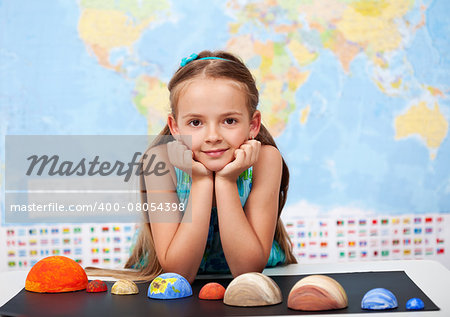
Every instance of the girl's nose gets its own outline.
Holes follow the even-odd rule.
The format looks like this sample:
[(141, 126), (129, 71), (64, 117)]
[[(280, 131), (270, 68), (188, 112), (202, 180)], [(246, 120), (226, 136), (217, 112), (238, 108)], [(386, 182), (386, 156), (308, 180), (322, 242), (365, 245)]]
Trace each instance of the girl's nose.
[(222, 139), (219, 132), (217, 128), (218, 127), (212, 126), (211, 125), (208, 129), (206, 139), (207, 142), (216, 142)]

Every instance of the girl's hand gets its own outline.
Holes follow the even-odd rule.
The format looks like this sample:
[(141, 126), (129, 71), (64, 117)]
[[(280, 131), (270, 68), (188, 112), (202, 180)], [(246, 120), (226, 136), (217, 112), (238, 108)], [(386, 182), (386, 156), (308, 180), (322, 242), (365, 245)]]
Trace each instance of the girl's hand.
[(176, 140), (171, 142), (167, 143), (167, 150), (169, 158), (170, 163), (174, 166), (183, 171), (189, 174), (193, 179), (199, 177), (212, 177), (212, 172), (207, 169), (204, 165), (197, 161), (193, 160), (193, 152), (184, 144), (180, 140)]
[(235, 159), (229, 163), (221, 170), (216, 173), (216, 178), (222, 178), (230, 180), (234, 182), (236, 181), (240, 174), (246, 170), (250, 167), (254, 165), (258, 158), (261, 147), (261, 143), (256, 140), (248, 140), (241, 145), (239, 149), (236, 149), (234, 155)]

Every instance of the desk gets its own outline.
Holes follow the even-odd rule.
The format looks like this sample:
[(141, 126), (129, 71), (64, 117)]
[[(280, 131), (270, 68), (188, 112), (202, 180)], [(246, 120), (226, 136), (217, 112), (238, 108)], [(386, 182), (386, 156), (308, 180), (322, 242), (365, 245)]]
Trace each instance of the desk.
[[(265, 270), (263, 273), (270, 276), (279, 275), (320, 274), (333, 273), (395, 271), (403, 270), (441, 310), (440, 311), (418, 312), (411, 313), (413, 317), (428, 316), (450, 316), (450, 297), (448, 289), (450, 284), (450, 271), (441, 264), (437, 262), (428, 260), (401, 260), (397, 261), (352, 262), (348, 263), (320, 264), (296, 264), (285, 267), (270, 268)], [(0, 273), (0, 306), (4, 305), (7, 301), (13, 297), (24, 287), (27, 271), (17, 271), (15, 272), (4, 272)], [(390, 313), (382, 312), (383, 316), (392, 316), (396, 317), (406, 315), (401, 313)], [(349, 316), (369, 316), (367, 313), (365, 314), (352, 314)], [(211, 276), (204, 275), (200, 278), (211, 278)], [(329, 314), (327, 316), (341, 316), (343, 315)], [(110, 278), (100, 278), (104, 280), (115, 280)], [(96, 277), (90, 277), (91, 280)]]

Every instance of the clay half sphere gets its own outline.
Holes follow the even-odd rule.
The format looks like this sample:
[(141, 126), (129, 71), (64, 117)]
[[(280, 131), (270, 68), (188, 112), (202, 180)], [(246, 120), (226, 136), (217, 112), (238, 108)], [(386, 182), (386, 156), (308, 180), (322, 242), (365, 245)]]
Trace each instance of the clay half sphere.
[(55, 293), (76, 291), (86, 289), (88, 282), (87, 276), (83, 268), (76, 261), (64, 256), (51, 256), (40, 260), (32, 267), (27, 276), (25, 284), (25, 289), (28, 291), (43, 293)]
[(282, 302), (282, 296), (281, 291), (277, 284), (269, 277), (260, 273), (253, 272), (251, 273), (245, 273), (234, 278), (227, 288), (224, 295), (224, 303), (228, 305), (245, 307), (275, 305)]
[(394, 294), (390, 291), (386, 289), (382, 288), (375, 288), (368, 291), (364, 296), (361, 303), (361, 308), (369, 310), (379, 310), (392, 309), (398, 307), (398, 303), (396, 298)]
[(213, 282), (204, 285), (201, 289), (199, 295), (199, 299), (208, 300), (220, 300), (224, 298), (225, 289), (221, 284)]
[(111, 293), (113, 294), (120, 295), (129, 295), (138, 294), (139, 290), (136, 284), (132, 281), (124, 279), (120, 279), (114, 283), (111, 289)]
[(182, 276), (176, 273), (165, 273), (156, 277), (151, 283), (148, 289), (148, 297), (155, 299), (174, 299), (188, 297), (192, 295), (192, 290), (191, 286), (187, 280)]
[(107, 287), (106, 283), (100, 280), (93, 280), (89, 282), (87, 286), (86, 291), (92, 293), (102, 292), (106, 292), (107, 291)]
[(293, 286), (289, 294), (288, 301), (288, 307), (295, 310), (310, 311), (317, 311), (339, 309), (344, 308), (348, 306), (348, 300), (347, 295), (344, 289), (336, 280), (324, 275), (312, 275), (301, 279)]

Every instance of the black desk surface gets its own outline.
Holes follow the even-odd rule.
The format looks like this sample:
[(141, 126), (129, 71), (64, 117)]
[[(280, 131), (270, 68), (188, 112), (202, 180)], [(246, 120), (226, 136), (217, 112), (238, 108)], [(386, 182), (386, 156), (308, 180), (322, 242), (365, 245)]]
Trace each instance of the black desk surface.
[(202, 286), (209, 282), (219, 282), (226, 288), (232, 279), (198, 279), (192, 284), (193, 296), (187, 298), (171, 300), (158, 300), (147, 298), (147, 291), (150, 283), (138, 283), (139, 295), (114, 295), (109, 292), (114, 282), (107, 282), (109, 291), (101, 293), (89, 293), (85, 291), (51, 294), (44, 294), (29, 292), (23, 289), (12, 299), (0, 308), (0, 314), (9, 316), (94, 316), (98, 317), (109, 316), (226, 316), (254, 316), (319, 314), (358, 313), (369, 313), (373, 312), (361, 309), (361, 300), (365, 293), (371, 289), (379, 287), (388, 289), (394, 293), (397, 298), (399, 307), (388, 311), (393, 312), (406, 312), (406, 303), (410, 298), (417, 297), (422, 299), (425, 304), (425, 310), (440, 310), (403, 271), (392, 271), (388, 272), (366, 272), (326, 274), (336, 280), (345, 288), (349, 301), (349, 306), (345, 309), (329, 311), (313, 312), (294, 311), (286, 307), (288, 295), (293, 285), (306, 275), (271, 276), (281, 289), (283, 297), (283, 302), (277, 305), (251, 308), (227, 306), (221, 301), (210, 301), (197, 299)]

